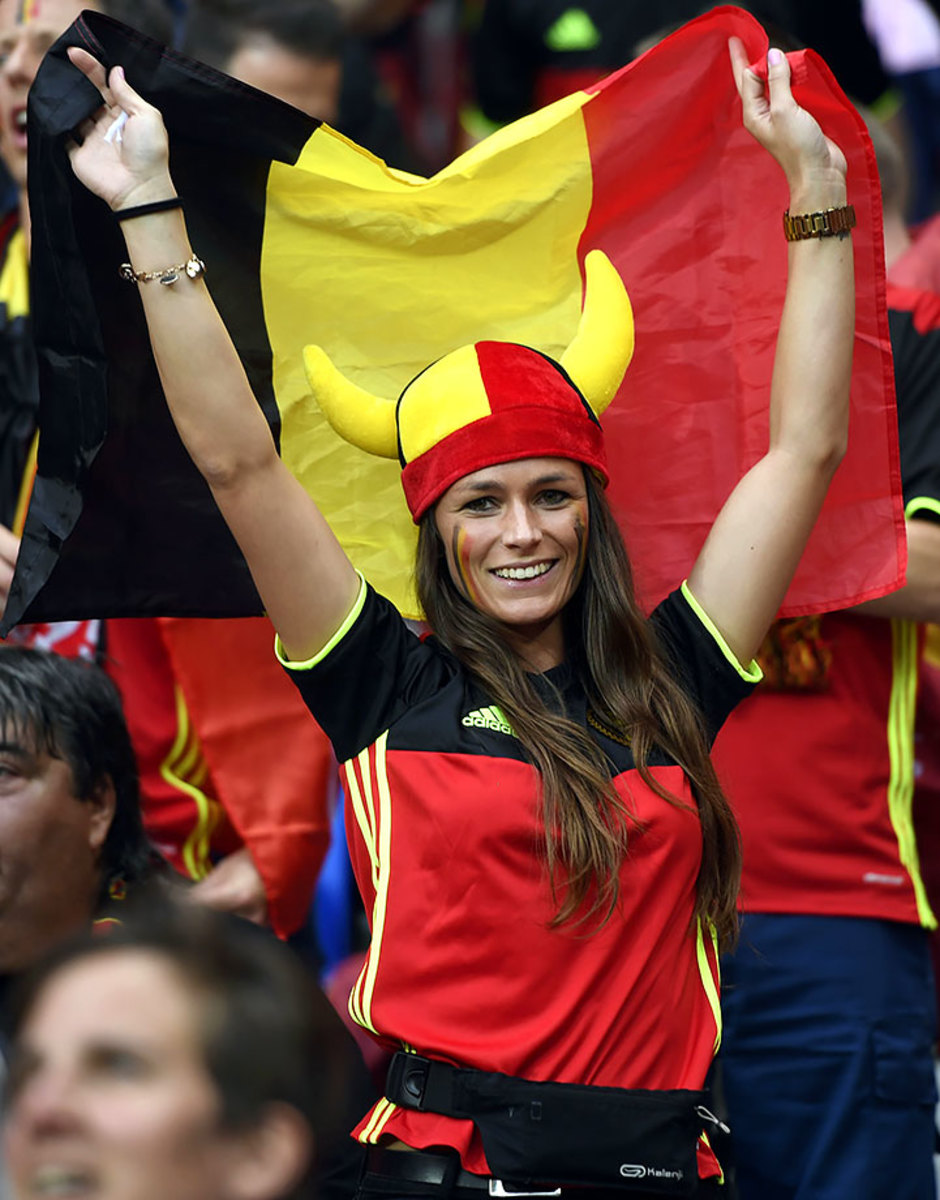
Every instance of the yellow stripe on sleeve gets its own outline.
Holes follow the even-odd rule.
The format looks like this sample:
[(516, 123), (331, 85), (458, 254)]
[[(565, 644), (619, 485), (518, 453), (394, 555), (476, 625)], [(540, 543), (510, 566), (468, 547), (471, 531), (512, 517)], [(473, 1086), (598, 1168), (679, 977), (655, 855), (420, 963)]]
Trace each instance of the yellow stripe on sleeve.
[(929, 512), (940, 518), (940, 501), (929, 497), (917, 497), (912, 499), (905, 505), (905, 519), (911, 519), (917, 516), (918, 512)]
[(689, 589), (687, 581), (682, 582), (681, 591), (690, 606), (718, 646), (725, 658), (745, 681), (752, 683), (759, 683), (763, 678), (763, 673), (756, 660), (752, 660), (747, 668), (741, 665), (716, 626)]
[(176, 684), (175, 691), (177, 734), (170, 752), (160, 767), (160, 775), (169, 785), (188, 796), (195, 803), (196, 821), (181, 850), (182, 859), (188, 874), (194, 880), (205, 878), (211, 869), (209, 854), (209, 840), (219, 818), (219, 806), (200, 788), (184, 776), (195, 766), (194, 777), (203, 777), (201, 754), (189, 717), (182, 689)]
[(321, 663), (343, 639), (356, 622), (363, 608), (367, 593), (367, 586), (364, 577), (359, 572), (360, 587), (354, 605), (339, 627), (326, 644), (312, 658), (302, 661), (294, 661), (288, 658), (280, 639), (279, 635), (275, 634), (275, 653), (278, 660), (283, 666), (293, 671), (309, 670)]

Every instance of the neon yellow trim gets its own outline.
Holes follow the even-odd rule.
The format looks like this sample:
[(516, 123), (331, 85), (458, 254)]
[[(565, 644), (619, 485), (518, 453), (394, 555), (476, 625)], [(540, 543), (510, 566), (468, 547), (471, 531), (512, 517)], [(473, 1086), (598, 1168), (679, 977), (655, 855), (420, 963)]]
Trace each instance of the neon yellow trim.
[(918, 512), (926, 510), (931, 512), (940, 518), (940, 502), (930, 497), (916, 497), (911, 499), (905, 507), (905, 518), (908, 519), (915, 517)]
[(0, 302), (5, 306), (7, 318), (11, 320), (28, 315), (29, 311), (29, 280), (28, 255), (23, 230), (20, 228), (15, 231), (9, 240), (2, 268), (0, 272)]
[(711, 619), (695, 598), (688, 586), (687, 580), (682, 582), (680, 590), (692, 609), (716, 643), (726, 659), (735, 669), (744, 680), (751, 683), (759, 683), (763, 678), (763, 673), (756, 660), (752, 660), (747, 668), (742, 666)]
[(211, 869), (208, 859), (208, 839), (215, 822), (214, 804), (198, 787), (184, 779), (177, 772), (177, 764), (188, 744), (191, 734), (189, 717), (182, 691), (179, 685), (175, 685), (177, 735), (169, 754), (160, 768), (160, 774), (164, 781), (191, 798), (196, 806), (196, 821), (182, 848), (182, 858), (188, 874), (194, 880), (205, 878)]
[(366, 580), (358, 571), (360, 585), (356, 600), (352, 608), (338, 629), (316, 655), (306, 661), (292, 661), (287, 657), (279, 636), (275, 634), (275, 653), (278, 660), (283, 666), (293, 671), (310, 670), (326, 658), (331, 651), (339, 644), (355, 623), (361, 612), (365, 602), (367, 591)]
[[(366, 814), (362, 795), (352, 762), (347, 762), (342, 766), (350, 802), (370, 859), (373, 888), (377, 888), (378, 866), (375, 851), (373, 831)], [(350, 1015), (355, 1022), (364, 1028), (368, 1027), (361, 1005), (361, 994), (367, 967), (366, 961), (350, 993), (348, 1004)], [(364, 778), (368, 778), (369, 765), (367, 749), (358, 757)]]
[(376, 1126), (381, 1119), (386, 1110), (394, 1107), (390, 1101), (386, 1097), (382, 1097), (376, 1104), (372, 1112), (370, 1120), (359, 1136), (360, 1142), (369, 1142), (371, 1139)]
[(351, 796), (354, 812), (369, 854), (373, 889), (377, 891), (379, 883), (379, 864), (375, 840), (376, 818), (372, 790), (370, 751), (368, 747), (357, 756), (362, 778), (361, 790), (354, 772), (350, 772), (352, 776), (351, 784), (354, 790)]
[(18, 536), (22, 536), (25, 524), (26, 516), (33, 489), (37, 465), (39, 437), (38, 429), (33, 436), (21, 480), (12, 527), (12, 531)]
[[(714, 1150), (712, 1146), (707, 1132), (703, 1130), (699, 1136), (699, 1140), (704, 1143), (707, 1148), (714, 1154)], [(718, 1164), (720, 1172), (717, 1181), (719, 1185), (723, 1185), (725, 1182), (725, 1176), (722, 1168), (720, 1162)]]
[(892, 618), (892, 685), (889, 706), (887, 733), (890, 764), (888, 791), (889, 816), (898, 841), (900, 861), (907, 870), (913, 884), (919, 920), (927, 929), (937, 929), (937, 922), (931, 908), (920, 872), (918, 851), (912, 816), (914, 785), (914, 722), (918, 673), (917, 654), (918, 636), (916, 623)]
[[(722, 1022), (719, 991), (717, 983), (708, 959), (705, 943), (702, 919), (698, 918), (696, 925), (696, 954), (701, 981), (715, 1021), (716, 1033), (713, 1050), (716, 1054), (721, 1044)], [(713, 925), (709, 921), (711, 938), (715, 954), (715, 961), (717, 965), (717, 936)]]
[(379, 801), (378, 824), (379, 843), (378, 852), (378, 881), (373, 912), (372, 935), (362, 995), (362, 1007), (367, 1027), (377, 1032), (373, 1023), (371, 1009), (385, 923), (389, 883), (391, 811), (386, 757), (388, 732), (386, 730), (375, 744), (375, 770)]
[(200, 747), (197, 739), (193, 735), (189, 741), (186, 751), (182, 758), (174, 767), (176, 773), (187, 778), (190, 783), (195, 784), (195, 774), (201, 759)]
[(384, 1132), (387, 1124), (396, 1111), (397, 1106), (390, 1101), (388, 1107), (379, 1121), (374, 1127), (372, 1133), (372, 1141), (376, 1144)]

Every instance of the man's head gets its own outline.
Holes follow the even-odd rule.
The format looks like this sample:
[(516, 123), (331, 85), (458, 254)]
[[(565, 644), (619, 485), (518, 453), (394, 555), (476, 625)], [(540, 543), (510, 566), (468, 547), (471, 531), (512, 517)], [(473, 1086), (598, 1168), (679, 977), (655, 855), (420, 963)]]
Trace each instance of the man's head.
[(26, 98), (44, 54), (69, 25), (86, 9), (103, 12), (163, 41), (168, 41), (172, 33), (172, 25), (163, 0), (0, 0), (0, 153), (16, 185), (25, 189), (27, 164), (26, 143)]
[(116, 688), (98, 667), (41, 651), (10, 647), (0, 650), (0, 972), (20, 971), (74, 929), (90, 921), (116, 882), (134, 883), (148, 873), (151, 855), (141, 824), (136, 765)]
[(340, 16), (332, 0), (267, 0), (260, 4), (255, 0), (193, 0), (189, 13), (183, 47), (187, 54), (289, 103), (323, 121), (336, 124), (342, 68), (344, 34)]

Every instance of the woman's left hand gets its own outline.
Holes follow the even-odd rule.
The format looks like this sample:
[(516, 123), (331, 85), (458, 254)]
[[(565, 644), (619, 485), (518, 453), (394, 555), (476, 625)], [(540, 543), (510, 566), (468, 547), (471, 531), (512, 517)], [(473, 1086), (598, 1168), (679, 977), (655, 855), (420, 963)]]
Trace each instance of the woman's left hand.
[(740, 39), (729, 38), (729, 49), (735, 82), (742, 102), (744, 126), (782, 167), (793, 194), (819, 185), (844, 182), (847, 169), (846, 159), (837, 145), (824, 135), (816, 119), (796, 102), (790, 89), (790, 65), (782, 51), (772, 48), (768, 55), (768, 87), (749, 66), (746, 51)]

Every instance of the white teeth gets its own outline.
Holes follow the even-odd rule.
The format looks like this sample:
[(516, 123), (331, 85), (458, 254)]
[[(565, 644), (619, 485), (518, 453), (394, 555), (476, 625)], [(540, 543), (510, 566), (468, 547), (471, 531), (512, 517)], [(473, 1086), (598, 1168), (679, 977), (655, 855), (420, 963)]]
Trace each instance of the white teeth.
[(85, 1173), (67, 1168), (50, 1166), (41, 1168), (35, 1172), (32, 1181), (32, 1194), (42, 1197), (57, 1197), (72, 1196), (85, 1192), (90, 1186), (91, 1181)]
[(17, 130), (21, 131), (25, 131), (27, 124), (27, 114), (26, 110), (21, 110), (14, 116), (14, 125)]
[(515, 580), (532, 579), (544, 574), (551, 568), (552, 563), (542, 563), (534, 566), (522, 568), (506, 568), (496, 569), (494, 572), (498, 577)]

